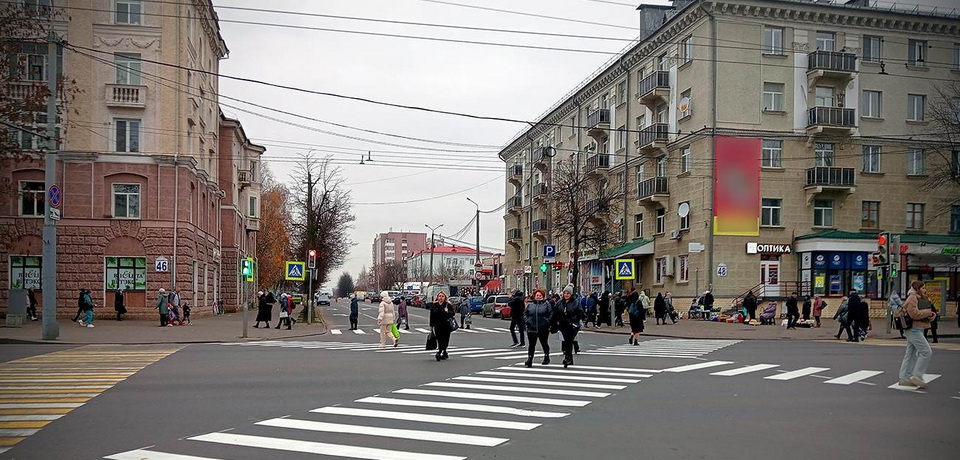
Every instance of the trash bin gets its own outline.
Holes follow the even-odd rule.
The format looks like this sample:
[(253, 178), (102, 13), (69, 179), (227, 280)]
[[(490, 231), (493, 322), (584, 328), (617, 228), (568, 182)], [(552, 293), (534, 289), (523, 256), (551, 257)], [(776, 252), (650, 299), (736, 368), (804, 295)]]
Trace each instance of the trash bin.
[(27, 297), (27, 291), (21, 289), (9, 291), (6, 319), (6, 327), (22, 327), (28, 304)]

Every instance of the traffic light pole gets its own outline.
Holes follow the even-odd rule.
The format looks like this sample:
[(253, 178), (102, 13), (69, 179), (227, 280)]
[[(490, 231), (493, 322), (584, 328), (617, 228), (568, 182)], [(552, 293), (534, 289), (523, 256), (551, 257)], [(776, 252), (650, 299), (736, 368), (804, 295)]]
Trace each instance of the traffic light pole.
[(241, 273), (240, 281), (241, 283), (242, 322), (242, 333), (241, 338), (248, 338), (248, 305), (249, 303), (247, 298), (248, 282), (245, 275)]

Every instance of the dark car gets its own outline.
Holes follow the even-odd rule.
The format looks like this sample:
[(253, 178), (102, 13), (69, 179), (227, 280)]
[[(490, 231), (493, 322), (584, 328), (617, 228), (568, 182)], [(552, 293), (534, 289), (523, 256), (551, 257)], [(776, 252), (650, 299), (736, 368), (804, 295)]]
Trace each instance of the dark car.
[(364, 297), (364, 301), (369, 302), (377, 302), (381, 299), (378, 293), (374, 291), (367, 291)]
[(472, 296), (466, 299), (470, 307), (471, 312), (482, 312), (483, 310), (484, 298), (481, 296)]
[(465, 299), (462, 297), (457, 296), (453, 296), (448, 299), (448, 302), (457, 310), (459, 310), (459, 308)]
[(501, 317), (501, 309), (506, 306), (510, 300), (510, 297), (505, 295), (494, 295), (487, 298), (482, 308), (482, 316), (485, 317), (491, 316), (492, 317)]

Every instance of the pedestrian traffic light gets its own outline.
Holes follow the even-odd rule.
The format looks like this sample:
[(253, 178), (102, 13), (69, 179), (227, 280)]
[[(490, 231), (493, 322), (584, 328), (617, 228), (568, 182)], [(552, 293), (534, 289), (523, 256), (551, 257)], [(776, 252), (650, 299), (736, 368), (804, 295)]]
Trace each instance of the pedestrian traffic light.
[(308, 252), (308, 264), (307, 264), (309, 269), (315, 269), (316, 267), (316, 259), (317, 251), (311, 248)]
[(252, 257), (248, 257), (244, 259), (243, 258), (241, 271), (242, 275), (246, 281), (254, 281), (254, 261)]
[(898, 277), (899, 268), (899, 264), (895, 263), (891, 264), (890, 274), (891, 278), (895, 278)]
[(547, 271), (547, 265), (546, 263), (542, 263), (540, 266), (540, 271), (544, 273)]
[(878, 249), (878, 259), (879, 265), (888, 265), (890, 261), (890, 237), (889, 233), (885, 232), (879, 234), (877, 239)]
[(556, 270), (560, 270), (562, 269), (564, 264), (563, 263), (558, 261), (553, 264), (553, 268)]

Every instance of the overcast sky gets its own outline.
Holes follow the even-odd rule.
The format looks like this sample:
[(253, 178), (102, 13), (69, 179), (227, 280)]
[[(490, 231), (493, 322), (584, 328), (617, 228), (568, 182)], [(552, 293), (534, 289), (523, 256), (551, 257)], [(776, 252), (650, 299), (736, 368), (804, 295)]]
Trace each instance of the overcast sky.
[[(224, 38), (231, 53), (221, 64), (222, 73), (312, 90), (475, 115), (534, 120), (613, 56), (608, 54), (514, 48), (268, 26), (261, 23), (552, 47), (616, 53), (637, 36), (638, 12), (629, 0), (343, 0), (299, 1), (215, 0)], [(523, 129), (525, 125), (420, 112), (221, 79), (221, 94), (309, 118), (432, 142), (398, 138), (327, 125), (320, 122), (275, 112), (222, 98), (226, 115), (240, 119), (248, 136), (267, 147), (265, 159), (278, 179), (291, 182), (295, 158), (314, 147), (316, 156), (331, 155), (342, 169), (354, 203), (354, 245), (343, 266), (331, 274), (332, 284), (344, 270), (355, 276), (363, 266), (371, 265), (371, 244), (376, 233), (390, 231), (430, 232), (424, 225), (444, 225), (438, 232), (449, 236), (467, 227), (477, 208), (465, 199), (470, 196), (485, 211), (499, 208), (505, 201), (504, 165), (497, 157), (498, 148)], [(485, 32), (237, 10), (224, 7), (242, 7), (387, 20), (608, 37), (619, 41)], [(503, 210), (481, 215), (481, 247), (499, 252), (505, 248)], [(455, 6), (451, 2), (581, 21), (575, 22)], [(461, 239), (473, 243), (476, 229), (472, 225)], [(951, 0), (927, 0), (928, 4), (951, 5)], [(366, 151), (374, 161), (359, 164)], [(283, 122), (253, 115), (245, 109)], [(229, 20), (260, 23), (243, 25)]]

